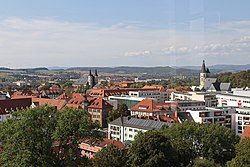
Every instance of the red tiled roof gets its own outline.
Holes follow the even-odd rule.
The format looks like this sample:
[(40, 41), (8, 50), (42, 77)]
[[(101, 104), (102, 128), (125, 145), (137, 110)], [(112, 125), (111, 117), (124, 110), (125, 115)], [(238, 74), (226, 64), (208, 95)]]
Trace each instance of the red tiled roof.
[(5, 111), (11, 111), (11, 110), (15, 111), (19, 110), (24, 109), (31, 106), (32, 102), (31, 98), (24, 98), (22, 99), (10, 99), (0, 100), (0, 114), (4, 114), (8, 113)]
[(177, 103), (158, 103), (155, 101), (151, 99), (145, 99), (143, 100), (130, 109), (131, 111), (135, 111), (150, 112), (158, 112), (167, 111), (171, 111), (173, 108), (174, 106), (176, 109)]
[(94, 98), (96, 99), (92, 101), (88, 107), (89, 108), (103, 109), (106, 108), (110, 108), (114, 107), (111, 105), (105, 100), (101, 98)]
[(48, 104), (47, 105), (55, 107), (59, 110), (63, 109), (63, 108), (66, 104), (66, 100), (51, 99), (43, 98), (32, 98), (32, 103), (36, 104), (34, 105), (40, 105), (38, 106), (44, 105)]
[(245, 126), (244, 132), (243, 133), (241, 137), (241, 139), (248, 138), (246, 137), (250, 138), (250, 126)]

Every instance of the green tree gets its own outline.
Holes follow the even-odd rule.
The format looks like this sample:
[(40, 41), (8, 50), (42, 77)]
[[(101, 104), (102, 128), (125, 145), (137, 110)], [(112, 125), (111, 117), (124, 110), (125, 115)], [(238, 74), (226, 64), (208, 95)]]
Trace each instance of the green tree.
[(0, 154), (0, 166), (28, 166), (32, 167), (43, 166), (55, 166), (57, 163), (54, 155), (53, 154), (53, 138), (52, 140), (53, 132), (55, 128), (56, 120), (57, 115), (54, 107), (44, 106), (46, 107), (38, 107), (33, 109), (29, 109), (13, 113), (12, 118), (0, 124), (0, 136), (3, 147), (3, 150)]
[(216, 167), (217, 166), (213, 160), (201, 159), (197, 158), (196, 160), (195, 158), (194, 165), (193, 163), (192, 167)]
[(193, 162), (197, 158), (205, 158), (212, 161), (214, 159), (215, 163), (224, 164), (235, 156), (235, 144), (239, 143), (239, 138), (234, 131), (228, 128), (217, 125), (211, 124), (198, 124), (186, 122), (182, 124), (176, 124), (168, 128), (163, 129), (164, 134), (171, 139), (171, 145), (175, 148), (178, 155), (178, 161), (184, 166), (188, 165), (188, 164)]
[(122, 116), (129, 116), (130, 114), (130, 110), (129, 112), (128, 108), (126, 104), (118, 104), (117, 109), (113, 110), (108, 113), (108, 122), (110, 122)]
[[(29, 109), (13, 113), (13, 117), (0, 124), (0, 141), (3, 146), (3, 150), (0, 154), (0, 166), (26, 166), (35, 167), (40, 166), (44, 167), (51, 166), (77, 166), (82, 165), (86, 166), (86, 159), (80, 157), (78, 146), (80, 139), (88, 138), (94, 140), (99, 137), (99, 133), (96, 131), (97, 125), (92, 123), (88, 115), (84, 110), (70, 109), (68, 108), (62, 111), (56, 111), (55, 107), (41, 106), (33, 109)], [(54, 144), (59, 142), (59, 146)]]
[(236, 145), (236, 156), (232, 161), (228, 162), (228, 166), (231, 167), (250, 167), (250, 138), (246, 138), (244, 139), (243, 139), (240, 143)]
[(170, 140), (159, 131), (153, 130), (151, 130), (144, 133), (141, 132), (137, 134), (133, 143), (128, 152), (128, 158), (129, 156), (128, 163), (129, 165), (135, 167), (139, 166), (142, 167), (163, 166), (177, 166), (178, 162), (176, 160), (176, 156), (175, 151), (171, 145)]
[(88, 113), (84, 110), (80, 109), (66, 108), (59, 114), (56, 127), (55, 129), (54, 138), (56, 140), (59, 142), (59, 152), (57, 152), (57, 157), (60, 159), (64, 159), (60, 162), (62, 166), (75, 166), (82, 165), (86, 162), (80, 156), (78, 147), (80, 139), (86, 139), (86, 138), (94, 140), (99, 137), (99, 134), (95, 131), (93, 130), (98, 128), (98, 124), (92, 123), (92, 122), (89, 118)]
[(111, 144), (104, 148), (94, 156), (93, 163), (93, 167), (124, 167), (128, 166), (126, 164), (128, 158), (127, 154), (127, 150), (125, 149), (121, 149)]

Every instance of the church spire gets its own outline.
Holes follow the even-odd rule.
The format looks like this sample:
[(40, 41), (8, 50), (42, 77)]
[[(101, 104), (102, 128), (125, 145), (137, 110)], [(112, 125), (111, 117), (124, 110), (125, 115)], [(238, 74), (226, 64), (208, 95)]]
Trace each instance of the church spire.
[(98, 76), (97, 69), (95, 69), (95, 76)]
[(205, 60), (203, 60), (202, 68), (201, 69), (201, 73), (207, 73), (206, 67), (205, 64)]
[(91, 76), (92, 75), (91, 70), (90, 68), (89, 72), (89, 76)]

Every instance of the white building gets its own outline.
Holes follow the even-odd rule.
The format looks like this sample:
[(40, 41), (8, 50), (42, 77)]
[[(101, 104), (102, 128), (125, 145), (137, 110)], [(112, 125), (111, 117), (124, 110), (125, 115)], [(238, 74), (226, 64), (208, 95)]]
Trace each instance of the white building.
[(171, 92), (166, 91), (154, 90), (147, 90), (143, 91), (129, 91), (129, 96), (135, 97), (139, 97), (150, 98), (156, 100), (157, 102), (161, 102), (168, 101), (170, 98)]
[(238, 107), (243, 108), (245, 107), (250, 108), (250, 97), (248, 96), (237, 95), (229, 93), (225, 94), (218, 94), (216, 95), (218, 106), (219, 107), (227, 106), (234, 107)]
[(208, 107), (215, 107), (217, 106), (217, 102), (216, 95), (215, 93), (205, 92), (190, 92), (186, 93), (180, 92), (172, 92), (171, 94), (171, 98), (169, 99), (174, 100), (190, 100), (199, 101), (203, 101), (205, 102), (205, 106)]
[(110, 96), (108, 97), (108, 101), (113, 107), (113, 109), (116, 109), (119, 104), (126, 104), (128, 108), (129, 109), (136, 105), (137, 104), (141, 101), (145, 99), (145, 97), (140, 97), (128, 96), (125, 95), (121, 96)]
[(151, 129), (160, 129), (160, 128), (165, 125), (170, 126), (173, 124), (162, 122), (161, 122), (150, 120), (139, 119), (131, 117), (120, 117), (115, 120), (109, 123), (108, 128), (108, 132), (112, 139), (114, 139), (122, 142), (127, 141), (133, 141), (135, 136), (136, 136), (139, 131), (144, 132), (145, 132)]
[(241, 135), (243, 134), (241, 133), (243, 133), (246, 126), (250, 126), (250, 108), (238, 108), (236, 109), (237, 113), (235, 115), (235, 130), (236, 134)]

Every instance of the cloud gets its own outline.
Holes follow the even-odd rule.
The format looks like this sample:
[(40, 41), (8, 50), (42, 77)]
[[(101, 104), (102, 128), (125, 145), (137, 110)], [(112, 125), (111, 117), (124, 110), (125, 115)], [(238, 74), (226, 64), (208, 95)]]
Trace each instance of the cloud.
[[(246, 28), (250, 21), (231, 23), (222, 23), (217, 27), (213, 28), (219, 31), (234, 28), (240, 30), (243, 25), (241, 33), (235, 30), (236, 33), (225, 33), (215, 33), (214, 31), (200, 32), (177, 30), (173, 30), (165, 28), (159, 29), (146, 29), (143, 22), (123, 22), (108, 26), (101, 26), (94, 23), (72, 22), (48, 18), (36, 18), (32, 19), (16, 18), (5, 18), (0, 20), (0, 58), (1, 56), (0, 66), (17, 67), (44, 66), (95, 66), (146, 65), (150, 66), (161, 65), (184, 65), (199, 64), (202, 59), (208, 59), (211, 64), (216, 64), (220, 61), (243, 63), (249, 63), (250, 39), (250, 28)], [(137, 57), (142, 61), (134, 61)], [(224, 26), (229, 24), (229, 27)]]
[(147, 50), (146, 51), (142, 51), (132, 52), (126, 52), (124, 55), (127, 57), (143, 57), (151, 55), (151, 51)]

